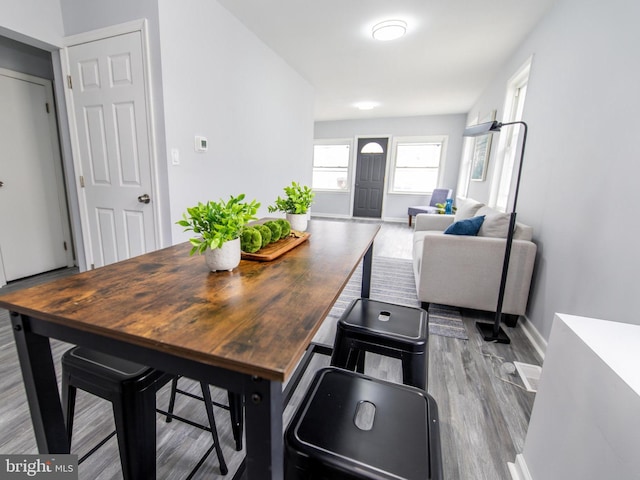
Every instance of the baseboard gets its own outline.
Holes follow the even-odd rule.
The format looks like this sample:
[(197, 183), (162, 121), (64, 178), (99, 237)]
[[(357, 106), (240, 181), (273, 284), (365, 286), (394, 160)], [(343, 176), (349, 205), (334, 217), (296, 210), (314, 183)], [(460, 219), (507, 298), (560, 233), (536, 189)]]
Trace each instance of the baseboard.
[(397, 217), (385, 217), (383, 220), (383, 221), (393, 223), (403, 223), (408, 225), (408, 218), (406, 217), (399, 218)]
[(512, 478), (512, 480), (533, 480), (530, 474), (524, 458), (522, 454), (518, 454), (514, 463), (508, 463), (508, 467)]
[(352, 215), (338, 214), (319, 213), (313, 212), (311, 215), (312, 220), (314, 217), (321, 218), (349, 219), (367, 220), (373, 222), (378, 221), (382, 221), (392, 223), (403, 223), (408, 224), (407, 216), (402, 218), (396, 217), (385, 217), (380, 219), (376, 218), (353, 217)]
[(313, 217), (324, 218), (329, 218), (344, 219), (348, 219), (353, 218), (349, 215), (338, 214), (320, 213), (314, 212), (311, 215), (311, 219), (315, 218)]
[(544, 359), (547, 347), (547, 342), (530, 320), (525, 316), (521, 316), (520, 320), (520, 324), (522, 329), (526, 336), (529, 340), (534, 348), (543, 360)]

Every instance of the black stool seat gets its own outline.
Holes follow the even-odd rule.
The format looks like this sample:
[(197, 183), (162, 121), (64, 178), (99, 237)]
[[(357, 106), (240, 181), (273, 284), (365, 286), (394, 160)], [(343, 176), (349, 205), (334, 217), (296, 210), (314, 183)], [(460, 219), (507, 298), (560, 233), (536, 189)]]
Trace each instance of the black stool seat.
[(285, 432), (286, 476), (288, 480), (300, 479), (323, 480), (361, 479), (428, 480), (442, 478), (441, 452), (437, 406), (433, 398), (422, 390), (369, 377), (355, 372), (329, 367), (318, 371)]
[[(76, 393), (77, 388), (112, 402), (113, 411), (124, 480), (155, 477), (156, 407), (156, 394), (159, 389), (175, 377), (174, 376), (149, 367), (83, 347), (73, 347), (62, 355), (62, 400), (66, 423), (69, 445), (71, 445)], [(227, 474), (227, 469), (218, 440), (215, 421), (209, 407), (207, 411), (222, 474)]]
[(364, 373), (364, 351), (402, 359), (403, 383), (421, 388), (426, 390), (428, 369), (428, 313), (420, 308), (403, 306), (359, 297), (351, 303), (338, 321), (331, 365)]

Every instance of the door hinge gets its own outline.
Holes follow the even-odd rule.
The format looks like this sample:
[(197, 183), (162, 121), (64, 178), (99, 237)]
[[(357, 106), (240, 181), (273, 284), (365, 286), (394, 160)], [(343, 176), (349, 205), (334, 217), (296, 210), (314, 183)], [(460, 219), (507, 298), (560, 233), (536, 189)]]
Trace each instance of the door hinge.
[(50, 109), (49, 104), (48, 102), (45, 103), (46, 113), (50, 114), (48, 113), (50, 113)]
[(66, 252), (68, 250), (67, 243), (66, 241), (63, 241), (63, 247)]
[(71, 89), (73, 88), (72, 83), (72, 79), (71, 75), (68, 75), (67, 78), (68, 84), (68, 88)]
[(79, 176), (80, 187), (82, 188), (86, 187), (85, 186), (84, 176), (82, 175)]

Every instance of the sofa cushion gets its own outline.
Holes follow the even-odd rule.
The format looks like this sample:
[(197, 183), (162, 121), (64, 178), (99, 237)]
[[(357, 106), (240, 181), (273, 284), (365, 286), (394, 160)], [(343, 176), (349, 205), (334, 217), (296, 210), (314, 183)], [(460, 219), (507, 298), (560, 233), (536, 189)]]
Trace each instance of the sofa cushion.
[(501, 238), (507, 238), (508, 230), (510, 219), (510, 214), (497, 212), (498, 211), (485, 206), (478, 210), (477, 215), (485, 215), (485, 219), (478, 233), (478, 236)]
[(483, 222), (485, 218), (484, 216), (478, 216), (462, 220), (455, 222), (448, 227), (444, 232), (446, 234), (459, 235), (476, 236), (481, 227)]
[(462, 220), (474, 217), (477, 213), (480, 208), (485, 205), (472, 199), (467, 198), (463, 200), (458, 198), (456, 213), (454, 219), (456, 221)]

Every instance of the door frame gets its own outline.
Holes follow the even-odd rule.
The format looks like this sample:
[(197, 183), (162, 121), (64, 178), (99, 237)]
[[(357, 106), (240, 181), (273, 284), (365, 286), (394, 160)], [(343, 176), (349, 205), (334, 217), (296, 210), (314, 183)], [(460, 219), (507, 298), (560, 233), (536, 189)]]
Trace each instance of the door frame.
[(354, 138), (354, 143), (352, 169), (350, 204), (350, 210), (349, 214), (351, 218), (354, 218), (353, 214), (355, 198), (355, 188), (357, 165), (359, 151), (358, 150), (358, 141), (361, 139), (368, 139), (387, 138), (387, 147), (385, 163), (385, 176), (383, 184), (383, 194), (380, 220), (383, 221), (385, 217), (385, 211), (388, 189), (390, 154), (390, 147), (393, 137), (391, 134), (379, 134), (375, 135), (372, 134), (368, 135), (356, 135)]
[(152, 98), (151, 70), (150, 63), (148, 30), (147, 19), (140, 19), (70, 36), (63, 38), (64, 46), (60, 51), (60, 56), (62, 75), (65, 80), (64, 96), (68, 114), (67, 116), (73, 161), (74, 177), (80, 214), (80, 223), (82, 239), (84, 244), (85, 262), (87, 269), (91, 269), (94, 263), (93, 254), (85, 192), (80, 183), (80, 177), (83, 175), (77, 125), (74, 113), (73, 95), (66, 81), (71, 72), (68, 49), (76, 45), (102, 40), (115, 36), (138, 32), (141, 34), (145, 95), (147, 123), (148, 146), (150, 155), (151, 194), (154, 200), (151, 204), (154, 221), (154, 236), (156, 247), (160, 247), (161, 241), (160, 214), (162, 201), (159, 194), (159, 184), (156, 141), (156, 131)]
[[(60, 147), (60, 140), (58, 132), (57, 113), (54, 97), (52, 81), (47, 79), (19, 72), (4, 68), (0, 68), (0, 74), (19, 80), (33, 83), (44, 87), (46, 99), (50, 109), (48, 116), (48, 121), (50, 136), (52, 144), (52, 150), (56, 188), (57, 188), (58, 206), (61, 212), (62, 228), (64, 240), (67, 244), (66, 254), (68, 267), (72, 267), (75, 265), (74, 258), (74, 244), (71, 233), (70, 214), (67, 204), (67, 200), (62, 163), (62, 157)], [(4, 268), (0, 268), (0, 287), (6, 285), (6, 278), (4, 274)], [(2, 264), (2, 258), (0, 255), (0, 264)]]

